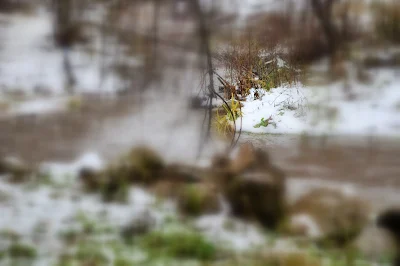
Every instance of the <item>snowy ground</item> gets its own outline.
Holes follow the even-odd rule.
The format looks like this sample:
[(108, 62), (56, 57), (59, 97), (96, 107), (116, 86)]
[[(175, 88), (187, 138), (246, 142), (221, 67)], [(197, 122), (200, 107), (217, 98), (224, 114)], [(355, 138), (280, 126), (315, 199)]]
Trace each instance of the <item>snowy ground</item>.
[[(92, 221), (95, 225), (111, 227), (114, 233), (108, 237), (118, 237), (119, 231), (138, 220), (143, 219), (150, 219), (153, 229), (164, 230), (171, 219), (180, 220), (173, 202), (158, 199), (141, 188), (137, 187), (131, 188), (128, 203), (122, 204), (102, 202), (99, 196), (84, 193), (77, 179), (77, 173), (82, 167), (100, 169), (104, 167), (103, 161), (95, 154), (86, 154), (74, 162), (61, 164), (57, 163), (47, 163), (42, 165), (43, 176), (38, 176), (36, 180), (20, 185), (13, 185), (6, 182), (5, 177), (1, 177), (0, 186), (0, 193), (1, 199), (0, 210), (3, 216), (0, 220), (0, 232), (7, 232), (21, 237), (20, 243), (34, 246), (39, 255), (34, 265), (55, 265), (59, 256), (65, 253), (67, 248), (64, 244), (61, 235), (72, 230), (82, 230), (82, 221)], [(227, 248), (239, 251), (249, 250), (265, 244), (267, 239), (259, 227), (230, 218), (228, 206), (225, 206), (220, 214), (204, 216), (190, 223), (178, 225), (179, 231), (188, 230), (193, 227), (210, 240)], [(7, 247), (7, 241), (0, 241), (0, 251)], [(8, 265), (9, 259), (0, 259), (0, 265)], [(139, 257), (136, 263), (140, 263), (143, 258)], [(225, 225), (230, 223), (230, 229)]]
[[(352, 79), (348, 82), (341, 81), (321, 86), (305, 86), (300, 84), (297, 86), (276, 88), (264, 93), (263, 99), (255, 100), (249, 96), (243, 107), (242, 129), (247, 132), (260, 133), (281, 133), (300, 134), (304, 133), (320, 135), (356, 135), (399, 136), (400, 132), (400, 90), (399, 69), (375, 69), (370, 72), (371, 81), (364, 85)], [(266, 120), (271, 117), (271, 123), (266, 127), (255, 127), (263, 118)], [(240, 119), (238, 119), (236, 127), (240, 128)], [(348, 88), (352, 98), (349, 100)]]
[[(8, 112), (13, 113), (41, 113), (54, 111), (60, 109), (60, 96), (65, 95), (68, 90), (64, 70), (64, 51), (56, 47), (53, 43), (52, 15), (44, 9), (38, 9), (31, 14), (0, 14), (0, 41), (1, 45), (0, 54), (0, 105), (9, 105)], [(102, 47), (99, 33), (91, 29), (91, 41), (93, 45), (93, 53), (83, 46), (74, 47), (69, 54), (75, 78), (77, 82), (73, 89), (78, 93), (113, 93), (124, 88), (124, 84), (110, 68), (115, 59), (111, 56), (101, 56)], [(119, 49), (117, 45), (110, 40), (106, 40), (111, 49)], [(141, 63), (132, 59), (135, 65)], [(14, 101), (18, 95), (18, 102)]]
[[(214, 243), (224, 248), (238, 252), (255, 251), (268, 245), (270, 251), (281, 250), (287, 252), (292, 249), (297, 250), (295, 242), (289, 239), (275, 239), (275, 236), (252, 224), (236, 220), (229, 215), (229, 208), (225, 204), (220, 214), (202, 216), (192, 221), (181, 222), (174, 203), (170, 201), (161, 201), (141, 188), (137, 187), (131, 187), (128, 204), (103, 203), (98, 195), (85, 194), (82, 190), (76, 176), (77, 172), (83, 167), (101, 169), (105, 165), (101, 158), (95, 154), (86, 154), (74, 162), (61, 164), (57, 163), (47, 163), (42, 166), (42, 172), (46, 174), (33, 181), (19, 185), (11, 185), (2, 179), (0, 183), (0, 210), (3, 216), (0, 220), (0, 232), (21, 236), (19, 242), (33, 246), (38, 254), (38, 258), (33, 265), (61, 265), (56, 263), (59, 256), (72, 248), (65, 244), (62, 236), (68, 233), (77, 232), (90, 223), (98, 230), (106, 230), (98, 236), (104, 243), (103, 251), (112, 260), (116, 253), (111, 249), (107, 249), (107, 239), (118, 239), (119, 230), (141, 219), (150, 219), (155, 230), (177, 230), (181, 232), (187, 230), (195, 230)], [(325, 187), (336, 188), (352, 195), (357, 195), (368, 200), (383, 201), (399, 199), (396, 191), (367, 188), (359, 188), (350, 184), (328, 183), (315, 180), (289, 180), (287, 186), (289, 195), (288, 200), (292, 202), (311, 189)], [(145, 262), (148, 255), (137, 256), (129, 246), (131, 261), (143, 265), (152, 265)], [(0, 250), (7, 248), (7, 241), (3, 239), (0, 243)], [(0, 265), (9, 265), (10, 261), (6, 258), (0, 261)], [(171, 219), (179, 223), (171, 226)]]

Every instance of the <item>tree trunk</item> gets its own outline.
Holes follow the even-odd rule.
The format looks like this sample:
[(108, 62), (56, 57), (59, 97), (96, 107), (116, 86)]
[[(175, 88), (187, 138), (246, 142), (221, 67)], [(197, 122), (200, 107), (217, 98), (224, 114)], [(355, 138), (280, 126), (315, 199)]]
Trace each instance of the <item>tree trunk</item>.
[(339, 43), (339, 39), (338, 32), (333, 22), (332, 12), (333, 4), (338, 0), (310, 0), (313, 11), (317, 18), (321, 26), (325, 36), (329, 50), (330, 54), (333, 55), (335, 54), (338, 48)]

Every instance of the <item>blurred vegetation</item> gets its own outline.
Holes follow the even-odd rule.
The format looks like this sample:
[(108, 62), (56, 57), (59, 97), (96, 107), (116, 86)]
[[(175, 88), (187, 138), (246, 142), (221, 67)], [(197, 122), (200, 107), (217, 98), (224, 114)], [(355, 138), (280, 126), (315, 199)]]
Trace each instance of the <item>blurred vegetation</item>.
[(400, 44), (400, 2), (396, 1), (373, 1), (372, 7), (376, 33), (381, 39), (390, 43)]

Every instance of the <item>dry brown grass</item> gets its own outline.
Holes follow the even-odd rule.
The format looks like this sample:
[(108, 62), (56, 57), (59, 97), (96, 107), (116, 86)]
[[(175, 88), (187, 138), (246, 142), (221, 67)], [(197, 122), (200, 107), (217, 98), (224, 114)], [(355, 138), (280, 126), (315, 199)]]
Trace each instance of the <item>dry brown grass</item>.
[(374, 20), (375, 32), (378, 38), (383, 41), (391, 43), (400, 44), (400, 1), (383, 2), (385, 1), (376, 1), (372, 4), (372, 8), (374, 12)]

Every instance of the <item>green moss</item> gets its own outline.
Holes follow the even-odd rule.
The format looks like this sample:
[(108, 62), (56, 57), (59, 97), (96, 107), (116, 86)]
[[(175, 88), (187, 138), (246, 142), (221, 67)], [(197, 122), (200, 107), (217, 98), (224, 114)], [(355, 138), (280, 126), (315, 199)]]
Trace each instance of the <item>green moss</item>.
[(200, 235), (196, 233), (186, 232), (153, 232), (143, 238), (142, 243), (143, 247), (150, 251), (152, 253), (169, 257), (184, 259), (211, 260), (216, 257), (216, 247), (210, 242), (206, 240)]
[(204, 197), (200, 191), (196, 190), (195, 186), (190, 185), (186, 187), (185, 187), (180, 200), (179, 204), (181, 211), (182, 211), (189, 214), (198, 215), (201, 213), (203, 197)]
[(152, 150), (146, 147), (137, 147), (130, 152), (127, 157), (127, 162), (129, 169), (131, 181), (136, 182), (141, 182), (147, 184), (151, 183), (159, 178), (159, 173), (165, 167), (163, 160), (159, 154)]
[(37, 253), (36, 249), (33, 246), (22, 244), (17, 243), (10, 246), (9, 245), (8, 252), (9, 256), (13, 258), (27, 258), (32, 259), (37, 257)]
[(213, 213), (219, 211), (219, 203), (218, 196), (209, 186), (200, 184), (196, 184), (192, 185), (188, 185), (184, 186), (179, 196), (178, 201), (178, 206), (180, 211), (185, 214), (196, 216), (207, 213)]

